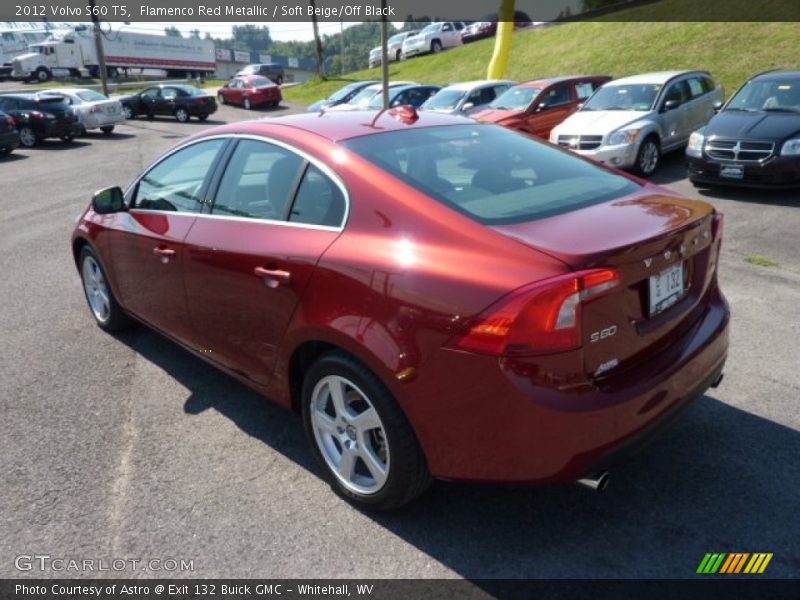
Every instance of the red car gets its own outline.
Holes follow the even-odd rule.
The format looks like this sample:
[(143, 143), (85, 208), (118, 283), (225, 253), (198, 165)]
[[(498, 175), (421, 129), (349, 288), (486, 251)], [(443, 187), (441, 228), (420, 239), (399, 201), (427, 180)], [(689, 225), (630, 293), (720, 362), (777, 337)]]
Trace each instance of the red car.
[(235, 77), (219, 89), (217, 97), (219, 104), (231, 104), (240, 105), (249, 110), (260, 106), (277, 107), (282, 100), (280, 87), (267, 78), (259, 75), (245, 75)]
[(487, 108), (472, 115), (474, 119), (484, 122), (494, 123), (548, 140), (550, 131), (578, 109), (579, 105), (587, 99), (598, 88), (612, 79), (610, 76), (571, 76), (525, 82), (511, 88), (492, 102)]
[(335, 489), (358, 504), (377, 509), (395, 508), (422, 493), (432, 478), (528, 483), (585, 480), (601, 487), (606, 465), (655, 431), (721, 379), (728, 346), (729, 311), (716, 279), (723, 219), (712, 207), (501, 127), (400, 107), (389, 110), (297, 115), (266, 121), (232, 123), (197, 134), (158, 159), (123, 192), (118, 186), (97, 192), (73, 232), (72, 251), (92, 314), (102, 329), (117, 330), (132, 318), (145, 323), (223, 371), (303, 417), (310, 444)]

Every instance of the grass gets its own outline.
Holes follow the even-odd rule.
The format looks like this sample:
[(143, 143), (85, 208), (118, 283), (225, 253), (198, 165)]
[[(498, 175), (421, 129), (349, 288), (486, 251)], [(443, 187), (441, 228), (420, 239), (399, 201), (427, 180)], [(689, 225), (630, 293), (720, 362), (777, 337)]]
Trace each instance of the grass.
[[(761, 71), (779, 67), (798, 68), (797, 41), (800, 37), (800, 22), (576, 22), (515, 33), (507, 77), (521, 81), (558, 75), (581, 74), (607, 74), (618, 77), (649, 71), (681, 69), (707, 69), (723, 84), (728, 95), (734, 91), (750, 76)], [(437, 84), (485, 78), (495, 41), (491, 38), (438, 54), (390, 64), (390, 78)], [(347, 83), (362, 79), (380, 79), (380, 68), (350, 73), (345, 79), (313, 80), (285, 90), (286, 100), (309, 103), (327, 96)], [(656, 3), (629, 10), (649, 11), (664, 10)], [(675, 0), (678, 5), (691, 0)]]
[(772, 259), (763, 255), (753, 254), (754, 255), (749, 255), (744, 259), (747, 263), (759, 266), (771, 268), (776, 268), (780, 266), (779, 263)]

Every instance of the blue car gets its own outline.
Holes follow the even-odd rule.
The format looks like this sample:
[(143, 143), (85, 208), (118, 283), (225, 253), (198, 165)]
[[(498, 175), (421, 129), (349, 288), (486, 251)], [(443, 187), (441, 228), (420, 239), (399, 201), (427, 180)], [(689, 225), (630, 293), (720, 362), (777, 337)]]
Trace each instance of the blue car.
[[(389, 89), (389, 106), (411, 105), (417, 108), (421, 107), (423, 103), (440, 90), (440, 86), (413, 84), (415, 85), (403, 85), (395, 87)], [(383, 97), (381, 93), (377, 93), (370, 101), (367, 108), (372, 109), (379, 109), (383, 107)]]
[(318, 112), (336, 105), (349, 102), (353, 97), (366, 87), (379, 82), (374, 79), (369, 81), (360, 81), (349, 84), (338, 90), (325, 99), (316, 102), (308, 107), (308, 112)]

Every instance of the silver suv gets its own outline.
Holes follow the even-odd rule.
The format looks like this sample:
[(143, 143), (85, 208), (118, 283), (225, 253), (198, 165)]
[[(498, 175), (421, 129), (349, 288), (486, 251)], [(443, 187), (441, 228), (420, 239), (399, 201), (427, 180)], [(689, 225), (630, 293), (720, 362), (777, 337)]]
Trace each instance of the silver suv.
[(578, 111), (552, 130), (549, 140), (583, 155), (617, 168), (634, 170), (641, 175), (648, 176), (655, 171), (662, 154), (685, 147), (692, 132), (706, 124), (715, 113), (715, 104), (723, 100), (724, 92), (707, 71), (672, 71), (644, 74), (611, 81), (596, 91)]

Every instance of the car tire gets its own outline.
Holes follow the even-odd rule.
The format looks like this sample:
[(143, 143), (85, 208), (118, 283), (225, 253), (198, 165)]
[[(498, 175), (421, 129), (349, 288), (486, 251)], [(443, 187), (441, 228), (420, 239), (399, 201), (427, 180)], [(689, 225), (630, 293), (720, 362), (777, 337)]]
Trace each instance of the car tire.
[(188, 122), (191, 118), (189, 113), (186, 109), (181, 107), (175, 110), (175, 116), (178, 121), (182, 123)]
[(97, 255), (91, 246), (85, 245), (81, 250), (79, 257), (79, 270), (87, 302), (97, 325), (105, 331), (119, 331), (130, 325), (131, 321), (117, 301), (108, 283), (108, 279)]
[(11, 154), (15, 148), (11, 147), (3, 147), (5, 148), (0, 148), (0, 155), (3, 156), (7, 156)]
[(136, 117), (136, 113), (133, 109), (133, 108), (128, 105), (123, 105), (123, 113), (127, 121), (135, 118)]
[(209, 115), (207, 114), (201, 114), (197, 116), (200, 121), (205, 121), (208, 119)]
[(61, 136), (60, 139), (65, 143), (70, 143), (74, 141), (75, 137), (74, 135), (64, 135), (66, 136)]
[(280, 75), (276, 77), (275, 83), (280, 86), (283, 82), (284, 81), (283, 76), (280, 76)]
[(654, 173), (658, 166), (660, 155), (660, 145), (656, 136), (650, 134), (641, 144), (636, 158), (635, 169), (637, 174), (644, 177), (649, 177)]
[(244, 98), (243, 102), (243, 106), (245, 110), (251, 110), (252, 107), (250, 102), (249, 98)]
[(218, 92), (217, 97), (218, 102), (220, 105), (224, 105), (225, 103), (225, 98), (223, 94)]
[(431, 52), (435, 54), (441, 52), (443, 48), (441, 42), (438, 40), (434, 40), (431, 44)]
[(112, 126), (104, 126), (100, 128), (103, 134), (108, 135), (109, 135), (114, 131), (115, 127), (116, 126), (110, 125)]
[(401, 50), (397, 49), (395, 58), (396, 62), (400, 62), (402, 58), (402, 54)]
[(52, 78), (52, 74), (50, 70), (44, 67), (39, 67), (35, 73), (35, 78), (39, 83), (43, 83), (48, 81)]
[(21, 145), (27, 148), (31, 148), (35, 146), (40, 142), (40, 138), (33, 129), (29, 126), (24, 126), (19, 128), (19, 137)]
[(311, 366), (305, 375), (302, 392), (302, 408), (304, 428), (313, 452), (334, 490), (353, 504), (372, 510), (387, 510), (399, 507), (423, 493), (432, 482), (422, 450), (408, 420), (390, 392), (377, 376), (359, 361), (344, 352), (334, 351), (324, 355)]
[(88, 135), (88, 131), (85, 126), (81, 125), (80, 128), (80, 129), (77, 135), (83, 137), (87, 135)]

